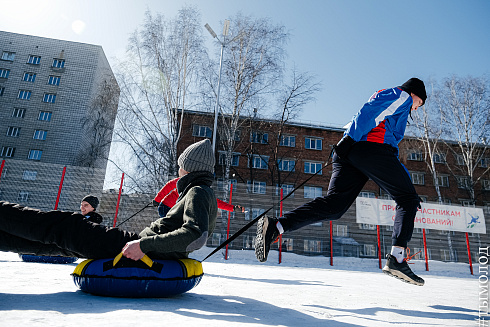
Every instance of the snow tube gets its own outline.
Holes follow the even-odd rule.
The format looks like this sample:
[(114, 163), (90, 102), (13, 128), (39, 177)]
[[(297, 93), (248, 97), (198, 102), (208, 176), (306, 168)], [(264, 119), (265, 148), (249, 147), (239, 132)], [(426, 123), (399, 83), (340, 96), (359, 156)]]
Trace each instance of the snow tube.
[(55, 264), (65, 264), (72, 263), (78, 260), (78, 258), (77, 257), (73, 257), (51, 256), (43, 256), (27, 255), (23, 254), (25, 255), (19, 255), (19, 256), (23, 261), (28, 262), (50, 263)]
[(169, 297), (187, 292), (199, 284), (203, 274), (201, 262), (193, 259), (165, 260), (152, 260), (146, 256), (140, 261), (134, 261), (126, 258), (119, 254), (115, 259), (88, 259), (78, 265), (72, 275), (75, 283), (80, 290), (96, 295), (118, 297), (130, 297), (141, 298), (150, 297), (154, 298)]

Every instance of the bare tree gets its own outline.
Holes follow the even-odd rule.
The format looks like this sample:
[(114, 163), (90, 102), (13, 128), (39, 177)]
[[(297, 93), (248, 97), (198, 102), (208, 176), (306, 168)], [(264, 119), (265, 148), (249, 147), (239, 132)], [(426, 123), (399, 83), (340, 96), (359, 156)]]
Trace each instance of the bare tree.
[(280, 187), (290, 174), (291, 170), (287, 169), (285, 178), (282, 178), (282, 172), (284, 167), (280, 167), (282, 160), (287, 157), (288, 151), (280, 151), (282, 144), (286, 126), (290, 121), (295, 119), (301, 112), (305, 105), (315, 100), (314, 96), (320, 89), (320, 84), (316, 82), (314, 77), (308, 73), (298, 73), (294, 68), (291, 74), (291, 79), (289, 83), (285, 83), (279, 93), (278, 100), (278, 109), (273, 115), (273, 117), (279, 117), (277, 129), (277, 134), (273, 145), (272, 154), (271, 179), (274, 183), (275, 179)]
[(474, 205), (479, 195), (477, 185), (490, 168), (488, 166), (482, 173), (479, 169), (488, 154), (489, 146), (487, 142), (489, 138), (490, 128), (490, 95), (488, 87), (488, 80), (482, 77), (458, 77), (454, 76), (445, 80), (436, 97), (436, 102), (443, 118), (445, 137), (453, 141), (445, 141), (447, 147), (456, 158), (457, 164), (451, 169), (452, 173), (458, 180), (459, 185), (467, 191), (470, 203)]
[[(224, 151), (225, 164), (224, 179), (228, 181), (233, 153), (236, 145), (241, 124), (247, 120), (239, 119), (244, 114), (250, 114), (259, 104), (265, 105), (264, 95), (275, 93), (275, 86), (282, 76), (284, 52), (284, 46), (288, 37), (284, 27), (272, 25), (269, 20), (260, 18), (258, 19), (238, 14), (231, 20), (232, 28), (235, 32), (236, 40), (228, 45), (223, 56), (220, 101), (220, 107), (221, 119), (218, 131), (221, 147)], [(217, 69), (213, 69), (205, 76), (205, 81), (212, 89), (212, 94), (216, 95), (215, 85)]]
[(105, 80), (100, 84), (97, 95), (90, 104), (86, 116), (81, 119), (82, 127), (86, 130), (89, 137), (83, 150), (78, 155), (76, 159), (76, 165), (94, 168), (103, 168), (108, 157), (111, 143), (115, 119), (117, 111), (119, 95), (120, 90), (115, 80), (113, 78)]
[[(437, 163), (447, 163), (447, 147), (442, 148), (443, 143), (440, 140), (444, 132), (443, 126), (444, 124), (444, 119), (440, 111), (435, 103), (435, 89), (437, 89), (435, 80), (429, 80), (428, 83), (430, 90), (427, 100), (423, 106), (413, 113), (413, 122), (410, 126), (411, 131), (416, 135), (414, 140), (407, 139), (407, 143), (414, 149), (420, 146), (424, 156), (424, 160), (432, 177), (434, 187), (436, 191), (438, 204), (443, 204), (443, 198), (441, 194), (440, 185), (438, 181), (439, 172)], [(451, 261), (456, 261), (453, 248), (451, 233), (447, 233), (447, 238)]]
[(202, 59), (205, 53), (202, 41), (202, 29), (198, 10), (185, 6), (174, 19), (166, 19), (160, 14), (153, 15), (147, 10), (144, 24), (130, 36), (126, 59), (119, 63), (117, 76), (121, 87), (121, 99), (116, 132), (117, 140), (130, 150), (135, 159), (131, 187), (135, 190), (155, 191), (167, 181), (169, 175), (177, 175), (177, 147), (181, 134), (181, 120), (185, 110), (193, 104), (193, 96), (190, 91), (197, 80)]

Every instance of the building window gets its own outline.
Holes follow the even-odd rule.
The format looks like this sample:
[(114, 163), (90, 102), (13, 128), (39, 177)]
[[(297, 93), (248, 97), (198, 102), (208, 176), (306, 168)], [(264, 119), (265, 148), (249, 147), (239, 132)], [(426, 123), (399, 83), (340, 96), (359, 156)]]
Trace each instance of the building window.
[(265, 212), (265, 209), (259, 208), (246, 208), (245, 213), (245, 220), (252, 220), (256, 218), (260, 215)]
[(447, 175), (438, 175), (436, 181), (436, 185), (442, 187), (449, 187), (449, 176)]
[(252, 131), (250, 135), (250, 142), (255, 143), (268, 144), (268, 134), (267, 132), (253, 131)]
[(377, 253), (376, 249), (376, 245), (370, 244), (364, 244), (362, 250), (362, 256), (367, 257), (376, 257), (376, 253)]
[(253, 180), (255, 181), (247, 181), (247, 192), (249, 193), (262, 194), (266, 194), (266, 182), (264, 182)]
[(19, 118), (24, 118), (25, 113), (25, 109), (18, 108), (14, 108), (12, 113), (12, 117)]
[(321, 241), (319, 240), (304, 240), (304, 250), (305, 252), (316, 253), (321, 253)]
[(310, 137), (306, 137), (305, 140), (305, 149), (322, 150), (322, 139)]
[(481, 158), (480, 161), (479, 166), (483, 168), (488, 168), (490, 163), (490, 158)]
[(48, 84), (52, 85), (59, 86), (60, 81), (61, 77), (57, 76), (49, 76), (48, 80)]
[(246, 249), (252, 249), (254, 248), (255, 240), (255, 236), (249, 235), (247, 235), (243, 237), (243, 248)]
[(249, 167), (251, 166), (252, 168), (261, 169), (267, 169), (268, 167), (268, 162), (269, 158), (268, 156), (254, 155), (251, 158), (250, 156), (249, 164), (248, 168)]
[(4, 78), (7, 79), (9, 77), (10, 71), (11, 70), (5, 69), (0, 69), (0, 78)]
[(45, 93), (43, 97), (43, 102), (50, 103), (55, 103), (56, 98), (56, 94), (53, 94)]
[(460, 200), (461, 206), (468, 207), (475, 207), (475, 205), (474, 201), (463, 199), (465, 200)]
[(362, 230), (376, 230), (376, 225), (372, 224), (368, 224), (363, 223), (359, 224), (359, 228)]
[(40, 111), (39, 115), (38, 120), (43, 121), (50, 121), (51, 119), (52, 113), (50, 112), (44, 111)]
[(323, 163), (306, 161), (304, 164), (304, 173), (309, 174), (314, 174), (318, 172), (319, 171), (318, 175), (322, 175), (322, 170), (321, 172), (322, 166), (322, 164)]
[(40, 64), (41, 57), (40, 56), (30, 55), (29, 55), (27, 63), (29, 64), (38, 65)]
[(459, 154), (455, 156), (457, 165), (464, 166), (465, 164), (465, 163), (463, 155), (459, 155)]
[(433, 155), (433, 159), (435, 163), (440, 163), (445, 164), (446, 162), (446, 155), (441, 153), (436, 153)]
[(33, 73), (25, 72), (23, 77), (23, 81), (31, 82), (35, 82), (36, 74), (37, 73)]
[(376, 194), (374, 192), (362, 191), (361, 191), (358, 196), (361, 197), (372, 198), (376, 198)]
[(486, 191), (490, 191), (490, 180), (486, 179), (482, 179), (481, 181), (482, 185), (482, 189)]
[[(239, 159), (241, 154), (239, 153), (233, 152), (232, 155), (231, 162), (231, 166), (239, 166)], [(219, 151), (219, 165), (225, 165), (226, 161), (226, 152), (222, 151)]]
[(33, 160), (41, 160), (42, 154), (42, 150), (29, 150), (28, 159)]
[(15, 57), (15, 53), (14, 52), (10, 52), (4, 51), (1, 58), (2, 60), (13, 61)]
[(463, 189), (467, 190), (471, 188), (470, 185), (470, 180), (468, 176), (456, 176), (456, 178), (458, 186), (459, 189)]
[(2, 149), (0, 155), (2, 157), (9, 157), (9, 158), (13, 157), (15, 152), (15, 148), (13, 147), (2, 147)]
[(295, 171), (295, 160), (291, 159), (281, 159), (279, 160), (278, 161), (278, 167), (279, 171), (287, 171), (291, 172)]
[(312, 186), (304, 186), (304, 198), (314, 198), (321, 197), (322, 195), (322, 187)]
[(407, 156), (407, 160), (416, 161), (423, 161), (423, 154), (421, 151), (417, 150), (409, 150)]
[(194, 125), (193, 126), (192, 136), (200, 137), (204, 137), (211, 138), (212, 134), (212, 130), (208, 126)]
[(222, 220), (227, 221), (228, 217), (228, 214), (230, 214), (230, 220), (233, 219), (235, 219), (235, 212), (233, 211), (230, 212), (225, 210), (219, 209), (218, 210), (218, 216), (216, 216)]
[[(276, 196), (280, 196), (280, 191), (282, 187), (283, 190), (283, 197), (285, 197), (292, 192), (293, 192), (294, 188), (294, 185), (292, 184), (282, 184), (280, 188), (277, 184), (276, 187)], [(293, 193), (288, 197), (293, 198), (294, 198), (294, 193)]]
[(18, 137), (20, 132), (20, 128), (18, 127), (9, 126), (7, 130), (7, 131), (6, 135), (12, 137)]
[(19, 90), (18, 97), (18, 99), (27, 100), (29, 100), (31, 95), (31, 91), (25, 90)]
[(295, 147), (295, 142), (296, 136), (292, 135), (281, 135), (280, 144), (278, 145), (282, 146), (291, 147)]
[(333, 236), (340, 237), (348, 237), (348, 226), (346, 225), (333, 225)]
[(55, 59), (57, 58), (53, 59), (53, 62), (52, 67), (55, 68), (64, 68), (65, 60), (63, 59)]
[(45, 140), (47, 135), (47, 131), (43, 130), (35, 130), (34, 132), (33, 139), (41, 140)]
[(221, 234), (219, 233), (213, 233), (211, 239), (211, 245), (214, 246), (219, 246), (221, 243)]
[(29, 193), (30, 192), (24, 191), (20, 191), (18, 194), (18, 196), (17, 201), (20, 202), (26, 202), (28, 201)]
[(416, 172), (411, 172), (410, 175), (411, 175), (412, 183), (416, 185), (425, 185), (424, 175), (425, 175), (424, 173)]
[(236, 191), (237, 184), (237, 180), (235, 179), (229, 179), (227, 184), (226, 182), (225, 184), (225, 180), (221, 178), (218, 178), (216, 183), (216, 187), (218, 191), (229, 191), (230, 189), (230, 185), (234, 185), (233, 186)]
[(37, 175), (37, 171), (24, 170), (23, 173), (22, 179), (25, 180), (36, 180)]
[(6, 87), (0, 87), (0, 96), (3, 96), (5, 88)]

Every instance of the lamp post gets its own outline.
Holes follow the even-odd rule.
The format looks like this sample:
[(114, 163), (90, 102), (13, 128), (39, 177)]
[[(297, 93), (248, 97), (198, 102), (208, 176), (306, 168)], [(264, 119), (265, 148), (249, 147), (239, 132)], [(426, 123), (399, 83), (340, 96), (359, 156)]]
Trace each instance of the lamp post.
[(214, 153), (216, 150), (217, 125), (219, 105), (220, 85), (222, 66), (223, 51), (225, 46), (225, 39), (229, 32), (229, 27), (230, 21), (225, 19), (223, 30), (223, 41), (220, 40), (210, 26), (206, 22), (205, 26), (208, 31), (212, 36), (212, 37), (217, 39), (221, 45), (220, 62), (219, 66), (219, 70), (217, 90), (217, 96), (215, 110), (214, 124), (213, 133), (213, 140), (212, 144)]
[(217, 95), (215, 111), (214, 125), (213, 132), (213, 150), (215, 153), (216, 145), (217, 125), (219, 105), (220, 85), (221, 76), (222, 68), (222, 62), (224, 47), (228, 44), (236, 40), (245, 34), (242, 32), (237, 35), (232, 39), (226, 42), (226, 37), (229, 33), (230, 20), (225, 20), (223, 30), (223, 40), (219, 39), (216, 34), (210, 26), (206, 22), (205, 26), (208, 31), (212, 37), (217, 39), (221, 45), (220, 61), (219, 70), (218, 82), (217, 91)]

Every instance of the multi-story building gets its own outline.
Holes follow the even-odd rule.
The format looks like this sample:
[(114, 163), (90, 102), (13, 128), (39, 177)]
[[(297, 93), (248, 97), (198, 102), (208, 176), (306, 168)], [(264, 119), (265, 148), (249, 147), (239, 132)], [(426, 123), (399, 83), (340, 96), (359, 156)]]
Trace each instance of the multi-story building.
[[(284, 124), (274, 121), (244, 117), (235, 138), (236, 144), (232, 157), (229, 178), (232, 185), (232, 202), (246, 207), (246, 213), (236, 212), (231, 214), (230, 235), (236, 231), (258, 215), (274, 205), (269, 214), (275, 216), (299, 206), (312, 199), (326, 194), (331, 173), (331, 166), (326, 167), (319, 173), (312, 177), (330, 158), (332, 146), (342, 138), (343, 129), (331, 127), (291, 122)], [(333, 255), (365, 257), (377, 257), (377, 225), (357, 224), (355, 202), (341, 219), (333, 222), (323, 221), (284, 235), (281, 249), (306, 255), (330, 255), (330, 232), (333, 236)], [(433, 180), (419, 148), (420, 142), (407, 138), (400, 145), (400, 160), (408, 169), (418, 193), (424, 201), (438, 202)], [(468, 260), (464, 233), (426, 229), (428, 259), (464, 261)], [(439, 153), (437, 161), (439, 172), (438, 180), (443, 200), (446, 204), (469, 205), (469, 198), (459, 177), (453, 174), (458, 163), (458, 156), (447, 155), (442, 159)], [(210, 113), (186, 111), (182, 124), (182, 138), (179, 144), (179, 152), (192, 143), (212, 136), (214, 115)], [(215, 194), (222, 199), (229, 199), (230, 192), (224, 178), (224, 151), (218, 138)], [(483, 207), (487, 226), (490, 200), (489, 174), (483, 162), (477, 173), (483, 174), (481, 185), (477, 184), (478, 191), (477, 206)], [(226, 240), (228, 212), (220, 212), (221, 218), (209, 245), (215, 246)], [(252, 228), (232, 242), (231, 249), (252, 249), (256, 229)], [(380, 235), (382, 256), (391, 250), (392, 226), (380, 226)], [(390, 197), (373, 182), (369, 180), (359, 196), (385, 198)], [(470, 245), (474, 261), (480, 244), (489, 244), (488, 234), (469, 234)], [(416, 228), (410, 245), (413, 253), (423, 249), (423, 230)], [(285, 196), (310, 177), (311, 178), (282, 203), (282, 209), (279, 204), (281, 187)], [(415, 257), (423, 258), (424, 250)], [(278, 140), (279, 129), (282, 135)]]
[[(44, 209), (54, 209), (60, 183), (63, 176), (63, 186), (58, 208), (76, 210), (82, 197), (88, 193), (101, 194), (118, 103), (119, 89), (110, 66), (101, 46), (12, 33), (0, 31), (0, 160), (5, 160), (0, 182), (0, 199)], [(67, 171), (62, 174), (65, 166)]]

